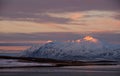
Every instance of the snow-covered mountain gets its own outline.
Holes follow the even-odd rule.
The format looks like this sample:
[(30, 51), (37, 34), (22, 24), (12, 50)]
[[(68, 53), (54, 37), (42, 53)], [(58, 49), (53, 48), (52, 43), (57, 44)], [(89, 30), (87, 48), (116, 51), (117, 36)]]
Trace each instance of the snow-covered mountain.
[(120, 60), (120, 46), (118, 45), (114, 45), (108, 44), (90, 36), (87, 36), (82, 39), (70, 41), (60, 42), (54, 41), (50, 41), (47, 43), (43, 45), (38, 45), (34, 46), (27, 50), (23, 52), (22, 51), (22, 56), (29, 57), (44, 58), (50, 58), (64, 60), (99, 60), (97, 59), (102, 60), (107, 59), (107, 60), (111, 59), (116, 60)]

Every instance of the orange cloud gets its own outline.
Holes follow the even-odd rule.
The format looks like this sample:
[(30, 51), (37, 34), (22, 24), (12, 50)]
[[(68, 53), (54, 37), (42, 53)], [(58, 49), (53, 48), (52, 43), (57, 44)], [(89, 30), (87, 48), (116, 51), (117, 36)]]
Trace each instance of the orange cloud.
[(64, 13), (45, 13), (48, 15), (52, 17), (63, 18), (65, 18), (73, 20), (77, 20), (85, 16), (84, 15), (84, 14), (80, 12), (68, 12)]
[(21, 21), (0, 21), (0, 32), (7, 33), (26, 33), (41, 32), (64, 32), (68, 30), (66, 30), (67, 28), (66, 27), (58, 25), (54, 23), (37, 23), (33, 22)]
[(84, 15), (80, 13), (73, 13), (71, 14), (70, 15), (70, 19), (74, 20), (78, 20), (80, 18), (84, 17)]
[(99, 41), (91, 36), (87, 36), (83, 38), (84, 40), (93, 42), (97, 43), (95, 42)]
[(14, 50), (18, 51), (25, 50), (31, 47), (32, 46), (0, 46), (0, 49), (5, 50)]

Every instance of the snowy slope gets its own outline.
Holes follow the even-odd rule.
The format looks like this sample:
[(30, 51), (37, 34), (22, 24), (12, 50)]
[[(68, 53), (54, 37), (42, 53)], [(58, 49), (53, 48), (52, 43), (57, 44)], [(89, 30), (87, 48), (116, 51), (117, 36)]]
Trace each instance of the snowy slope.
[(23, 52), (22, 51), (22, 56), (30, 57), (34, 57), (47, 58), (59, 59), (64, 60), (88, 60), (95, 59), (93, 60), (104, 59), (109, 59), (120, 60), (120, 47), (115, 45), (111, 45), (104, 42), (100, 41), (99, 40), (89, 36), (86, 37), (82, 39), (72, 41), (60, 42), (55, 41), (47, 43), (41, 46), (37, 45), (39, 46), (34, 46), (31, 48)]

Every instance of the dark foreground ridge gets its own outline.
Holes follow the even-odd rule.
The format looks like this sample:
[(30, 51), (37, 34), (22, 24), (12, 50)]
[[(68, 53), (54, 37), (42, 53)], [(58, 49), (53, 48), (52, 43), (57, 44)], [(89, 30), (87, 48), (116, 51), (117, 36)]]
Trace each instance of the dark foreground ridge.
[[(119, 63), (119, 61), (110, 61), (106, 60), (98, 61), (77, 61), (63, 60), (50, 59), (46, 58), (39, 58), (25, 57), (19, 57), (5, 56), (0, 56), (0, 59), (9, 59), (18, 60), (20, 62), (31, 62), (44, 63), (51, 63), (56, 65), (52, 66), (24, 66), (24, 67), (28, 68), (26, 67), (55, 67), (68, 66), (82, 66), (95, 65), (118, 65)], [(23, 66), (19, 66), (21, 67), (17, 66), (19, 67), (6, 67), (9, 68), (23, 68)], [(0, 67), (0, 68), (4, 68), (2, 67)]]

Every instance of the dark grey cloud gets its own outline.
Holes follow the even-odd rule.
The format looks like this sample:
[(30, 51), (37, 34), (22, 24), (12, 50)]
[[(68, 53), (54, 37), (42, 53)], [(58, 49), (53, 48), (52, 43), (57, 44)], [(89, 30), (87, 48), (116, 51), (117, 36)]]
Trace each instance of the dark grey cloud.
[(2, 6), (0, 10), (0, 15), (5, 15), (5, 13), (14, 13), (14, 14), (18, 12), (23, 12), (27, 14), (28, 13), (44, 12), (50, 12), (48, 11), (55, 12), (59, 12), (78, 11), (94, 10), (119, 10), (120, 5), (118, 4), (120, 4), (120, 0), (1, 0), (1, 6)]
[(50, 22), (62, 24), (67, 24), (70, 20), (71, 22), (71, 19), (65, 18), (52, 17), (48, 15), (44, 15), (46, 14), (42, 15), (28, 14), (23, 13), (19, 14), (19, 13), (15, 15), (11, 14), (7, 14), (6, 16), (1, 16), (0, 20), (1, 19), (2, 20), (8, 20), (13, 21), (11, 20), (22, 21), (31, 21), (41, 23), (49, 23)]
[(81, 11), (98, 10), (115, 11), (119, 12), (120, 11), (119, 7), (120, 9), (120, 0), (0, 0), (0, 17), (3, 17), (5, 19), (16, 20), (20, 20), (20, 18), (23, 20), (29, 21), (28, 18), (34, 18), (34, 20), (32, 21), (39, 22), (50, 22), (63, 23), (67, 23), (71, 20), (64, 18), (59, 18), (51, 17), (47, 15), (39, 15), (39, 16), (34, 14), (38, 13), (41, 14), (48, 12), (70, 12)]
[(73, 36), (73, 38), (78, 36), (74, 35), (76, 34), (71, 33), (67, 32), (69, 33), (63, 33), (57, 32), (59, 33), (55, 32), (57, 33), (36, 33), (30, 34), (18, 33), (8, 34), (2, 33), (0, 34), (0, 38), (1, 42), (3, 40), (60, 40), (71, 39)]
[(3, 33), (5, 34), (1, 33), (0, 36), (0, 41), (5, 41), (9, 40), (14, 41), (14, 40), (23, 41), (21, 40), (26, 41), (32, 41), (47, 40), (55, 40), (59, 41), (68, 40), (73, 40), (80, 39), (87, 35), (89, 35), (104, 41), (112, 43), (119, 43), (120, 45), (120, 34), (116, 33), (106, 33), (108, 32), (100, 33), (93, 33), (85, 34), (81, 33), (83, 34), (79, 33), (65, 32), (55, 32), (57, 33), (54, 32), (52, 33), (37, 33), (27, 34), (19, 33), (7, 34)]
[(30, 46), (34, 44), (38, 44), (36, 43), (17, 43), (19, 42), (15, 43), (17, 42), (12, 43), (8, 42), (10, 43), (0, 43), (0, 46)]
[(113, 18), (120, 20), (120, 13), (119, 15), (115, 15)]
[(68, 11), (76, 11), (80, 10), (78, 11), (87, 10), (119, 10), (119, 8), (120, 4), (119, 6), (120, 1), (118, 0), (1, 0), (3, 4), (2, 5), (4, 6), (3, 9), (4, 7), (3, 12), (4, 10), (6, 11), (8, 10), (10, 12), (14, 11), (18, 12), (16, 11), (20, 12), (18, 11), (22, 12), (20, 11), (25, 12), (37, 12), (52, 11), (60, 11), (58, 12), (63, 11), (61, 12)]

